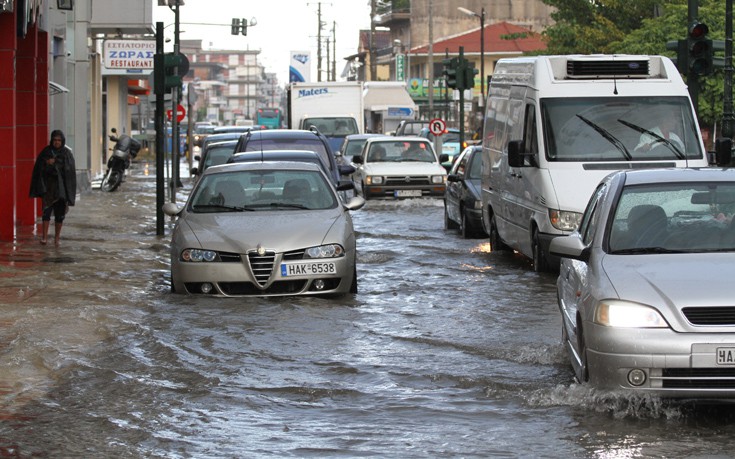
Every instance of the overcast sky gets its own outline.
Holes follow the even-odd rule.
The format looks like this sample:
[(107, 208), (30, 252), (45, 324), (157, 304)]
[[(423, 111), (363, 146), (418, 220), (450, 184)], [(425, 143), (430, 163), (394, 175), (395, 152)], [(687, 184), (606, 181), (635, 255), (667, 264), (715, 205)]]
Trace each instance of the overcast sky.
[[(333, 26), (336, 21), (336, 67), (338, 80), (344, 66), (344, 57), (356, 53), (358, 42), (358, 30), (369, 28), (370, 20), (369, 0), (334, 0), (330, 1), (294, 0), (184, 0), (184, 5), (180, 6), (181, 40), (201, 40), (204, 49), (247, 49), (262, 50), (259, 59), (268, 72), (275, 72), (281, 85), (288, 83), (288, 70), (290, 50), (310, 50), (313, 64), (312, 79), (316, 81), (318, 11), (320, 3), (322, 20), (325, 24), (321, 34), (324, 41), (326, 34), (331, 39)], [(159, 6), (154, 0), (154, 22), (164, 22), (166, 38), (173, 38), (174, 28), (174, 12), (167, 7)], [(247, 36), (231, 36), (231, 18), (257, 19), (257, 26), (249, 27)], [(172, 50), (172, 42), (166, 45), (166, 51)], [(218, 26), (198, 25), (193, 24), (224, 24)], [(322, 55), (326, 66), (326, 51)]]

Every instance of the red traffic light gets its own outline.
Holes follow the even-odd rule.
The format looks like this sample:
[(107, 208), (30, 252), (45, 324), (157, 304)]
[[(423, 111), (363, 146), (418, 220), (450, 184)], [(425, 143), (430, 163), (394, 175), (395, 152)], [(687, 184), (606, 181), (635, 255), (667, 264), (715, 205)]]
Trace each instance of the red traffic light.
[(709, 30), (707, 25), (703, 23), (695, 22), (689, 27), (689, 37), (693, 39), (702, 39), (708, 34)]

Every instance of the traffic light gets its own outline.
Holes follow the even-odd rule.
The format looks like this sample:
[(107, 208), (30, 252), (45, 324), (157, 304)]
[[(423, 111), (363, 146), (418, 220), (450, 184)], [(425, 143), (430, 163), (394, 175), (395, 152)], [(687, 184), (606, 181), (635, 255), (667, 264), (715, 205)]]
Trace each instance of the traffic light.
[(161, 94), (169, 93), (171, 89), (182, 85), (182, 77), (188, 73), (189, 67), (189, 62), (185, 55), (181, 54), (168, 53), (164, 54), (154, 54), (154, 93)]
[(689, 72), (697, 76), (709, 75), (713, 70), (713, 47), (712, 40), (707, 38), (708, 28), (705, 24), (695, 21), (689, 26), (687, 41)]
[(458, 69), (458, 58), (452, 58), (450, 59), (444, 59), (442, 62), (444, 66), (443, 73), (446, 83), (447, 87), (453, 89), (457, 89), (459, 80)]
[(246, 36), (247, 34), (248, 20), (244, 19), (233, 18), (231, 25), (231, 35), (241, 35)]
[(479, 73), (478, 69), (467, 66), (464, 72), (464, 79), (465, 83), (464, 85), (464, 89), (470, 89), (474, 88), (475, 82), (475, 76)]
[(676, 58), (672, 59), (674, 61), (679, 72), (684, 75), (688, 74), (689, 69), (688, 60), (688, 41), (684, 39), (673, 41), (668, 41), (666, 44), (666, 48), (669, 50), (678, 52)]

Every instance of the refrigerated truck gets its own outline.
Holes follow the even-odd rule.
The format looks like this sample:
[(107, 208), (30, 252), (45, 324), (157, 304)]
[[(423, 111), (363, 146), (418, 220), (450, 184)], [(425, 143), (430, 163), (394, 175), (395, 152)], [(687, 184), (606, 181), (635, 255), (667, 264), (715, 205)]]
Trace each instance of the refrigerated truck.
[(295, 82), (290, 84), (288, 88), (288, 128), (293, 129), (310, 129), (313, 125), (328, 138), (333, 151), (338, 151), (346, 135), (364, 133), (364, 126), (363, 83), (359, 81), (348, 81), (346, 82)]
[[(482, 142), (482, 200), (483, 226), (490, 238), (491, 250), (512, 249), (530, 258), (536, 271), (558, 270), (558, 259), (551, 258), (548, 249), (551, 238), (575, 231), (591, 194), (602, 178), (614, 171), (624, 169), (667, 167), (708, 167), (707, 157), (694, 109), (685, 84), (671, 59), (660, 56), (630, 55), (567, 55), (563, 56), (542, 56), (502, 59), (497, 62), (488, 90)], [(662, 137), (659, 127), (666, 120), (675, 124), (679, 142)]]

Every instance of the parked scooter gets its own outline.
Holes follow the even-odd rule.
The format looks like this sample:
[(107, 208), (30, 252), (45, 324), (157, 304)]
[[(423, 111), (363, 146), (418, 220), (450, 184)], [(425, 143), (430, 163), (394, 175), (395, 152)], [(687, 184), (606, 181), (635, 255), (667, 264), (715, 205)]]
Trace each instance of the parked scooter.
[(111, 128), (112, 134), (108, 137), (111, 141), (116, 142), (113, 148), (113, 153), (109, 158), (107, 164), (107, 171), (101, 183), (101, 189), (110, 192), (114, 191), (121, 185), (126, 170), (129, 169), (131, 160), (136, 157), (141, 148), (140, 142), (125, 134), (116, 137), (117, 132), (115, 128)]

